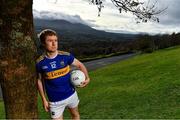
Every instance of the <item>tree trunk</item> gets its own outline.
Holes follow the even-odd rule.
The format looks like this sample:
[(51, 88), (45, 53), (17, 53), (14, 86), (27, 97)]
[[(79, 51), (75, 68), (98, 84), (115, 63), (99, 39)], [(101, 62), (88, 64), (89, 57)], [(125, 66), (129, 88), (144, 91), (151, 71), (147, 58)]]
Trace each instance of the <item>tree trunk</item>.
[(6, 118), (11, 119), (26, 119), (24, 118), (33, 119), (37, 119), (37, 93), (35, 76), (34, 63), (34, 56), (36, 51), (33, 39), (34, 30), (33, 27), (32, 4), (32, 0), (0, 0), (0, 57), (0, 83), (2, 87), (3, 97), (5, 106)]

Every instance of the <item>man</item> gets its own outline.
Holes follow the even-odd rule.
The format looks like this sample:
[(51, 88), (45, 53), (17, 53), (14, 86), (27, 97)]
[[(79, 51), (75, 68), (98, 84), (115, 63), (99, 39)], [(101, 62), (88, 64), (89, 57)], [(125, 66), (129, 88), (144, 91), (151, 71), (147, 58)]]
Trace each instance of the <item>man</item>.
[[(62, 51), (58, 51), (58, 39), (57, 35), (55, 31), (48, 29), (44, 29), (39, 35), (40, 40), (43, 47), (45, 51), (45, 53), (39, 57), (36, 61), (37, 79), (38, 88), (43, 104), (45, 111), (50, 112), (51, 114), (51, 118), (54, 119), (63, 119), (63, 113), (65, 108), (67, 107), (72, 115), (72, 119), (80, 119), (80, 114), (79, 116), (78, 108), (79, 100), (77, 94), (73, 85), (71, 84), (70, 79), (70, 65), (73, 65), (80, 69), (85, 74), (86, 78), (86, 79), (80, 87), (84, 87), (88, 84), (90, 80), (86, 67), (70, 53)], [(45, 95), (45, 90), (47, 94), (48, 100), (46, 99)]]

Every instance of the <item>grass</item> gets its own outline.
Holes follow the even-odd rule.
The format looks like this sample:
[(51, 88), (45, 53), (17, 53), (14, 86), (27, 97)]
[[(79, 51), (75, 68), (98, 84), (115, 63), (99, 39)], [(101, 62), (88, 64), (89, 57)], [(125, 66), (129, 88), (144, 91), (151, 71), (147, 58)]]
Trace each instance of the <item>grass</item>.
[(2, 100), (0, 100), (0, 119), (5, 119), (5, 115), (4, 112), (5, 114), (4, 108), (4, 104)]
[[(180, 119), (180, 76), (179, 72), (180, 68), (180, 47), (176, 47), (153, 52), (155, 53), (139, 55), (130, 59), (119, 62), (97, 70), (90, 72), (91, 82), (88, 87), (78, 89), (79, 98), (81, 99), (79, 107), (82, 120), (83, 119), (140, 119)], [(40, 99), (39, 100), (39, 114), (40, 118), (49, 118), (48, 113), (45, 113), (42, 107)], [(70, 118), (68, 113), (66, 110), (65, 114), (65, 118)], [(0, 115), (2, 112), (2, 102), (0, 102)]]
[(151, 54), (146, 54), (137, 56), (131, 59), (120, 62), (97, 70), (90, 73), (91, 79), (91, 84), (87, 88), (83, 89), (79, 89), (79, 95), (81, 99), (80, 110), (82, 118), (92, 119), (96, 119), (100, 118), (102, 119), (106, 118), (115, 119), (123, 118), (152, 119), (159, 118), (163, 119), (170, 118), (180, 118), (180, 76), (179, 72), (180, 66), (180, 58), (179, 54), (180, 52), (180, 48), (172, 48), (158, 51)]

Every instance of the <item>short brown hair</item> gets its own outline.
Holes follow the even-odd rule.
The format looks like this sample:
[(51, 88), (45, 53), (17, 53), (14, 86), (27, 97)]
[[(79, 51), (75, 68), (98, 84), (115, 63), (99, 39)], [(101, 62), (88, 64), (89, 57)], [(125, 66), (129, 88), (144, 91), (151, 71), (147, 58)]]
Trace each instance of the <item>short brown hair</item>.
[(53, 35), (57, 36), (57, 33), (53, 30), (49, 29), (46, 29), (42, 30), (38, 35), (39, 40), (40, 39), (41, 44), (44, 44), (45, 42), (46, 37), (48, 36), (52, 36)]

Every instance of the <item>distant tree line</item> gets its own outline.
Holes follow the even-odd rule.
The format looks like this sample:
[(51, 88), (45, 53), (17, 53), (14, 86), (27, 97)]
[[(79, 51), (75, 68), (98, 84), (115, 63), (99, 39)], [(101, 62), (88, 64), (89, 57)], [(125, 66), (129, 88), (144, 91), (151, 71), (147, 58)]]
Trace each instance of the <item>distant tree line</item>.
[(170, 47), (178, 45), (180, 45), (180, 33), (173, 33), (170, 35), (156, 35), (152, 36), (148, 35), (142, 35), (137, 38), (134, 42), (134, 46), (135, 45), (133, 49), (136, 50), (141, 51), (146, 53), (150, 53), (156, 50)]
[(63, 40), (59, 43), (60, 49), (68, 51), (74, 54), (78, 57), (80, 58), (89, 57), (95, 57), (99, 55), (105, 55), (113, 53), (119, 53), (119, 52), (123, 53), (140, 51), (144, 53), (150, 53), (156, 50), (165, 48), (173, 46), (180, 45), (180, 33), (174, 33), (170, 35), (153, 35), (155, 36), (147, 35), (140, 35), (134, 40), (125, 40), (123, 41), (119, 40), (113, 41), (115, 40), (98, 40), (92, 41), (94, 40), (88, 41), (74, 41), (68, 40), (70, 41)]
[(180, 45), (180, 33), (173, 33), (170, 35), (165, 34), (163, 35), (153, 35), (155, 36), (149, 35), (140, 35), (133, 40), (120, 40), (102, 39), (98, 39), (94, 40), (92, 35), (92, 38), (88, 38), (91, 40), (74, 40), (63, 38), (59, 42), (59, 49), (62, 50), (70, 52), (80, 59), (87, 58), (91, 58), (99, 56), (108, 55), (113, 53), (117, 54), (122, 53), (136, 52), (139, 51), (145, 53), (151, 53), (156, 50), (166, 48), (173, 46)]

